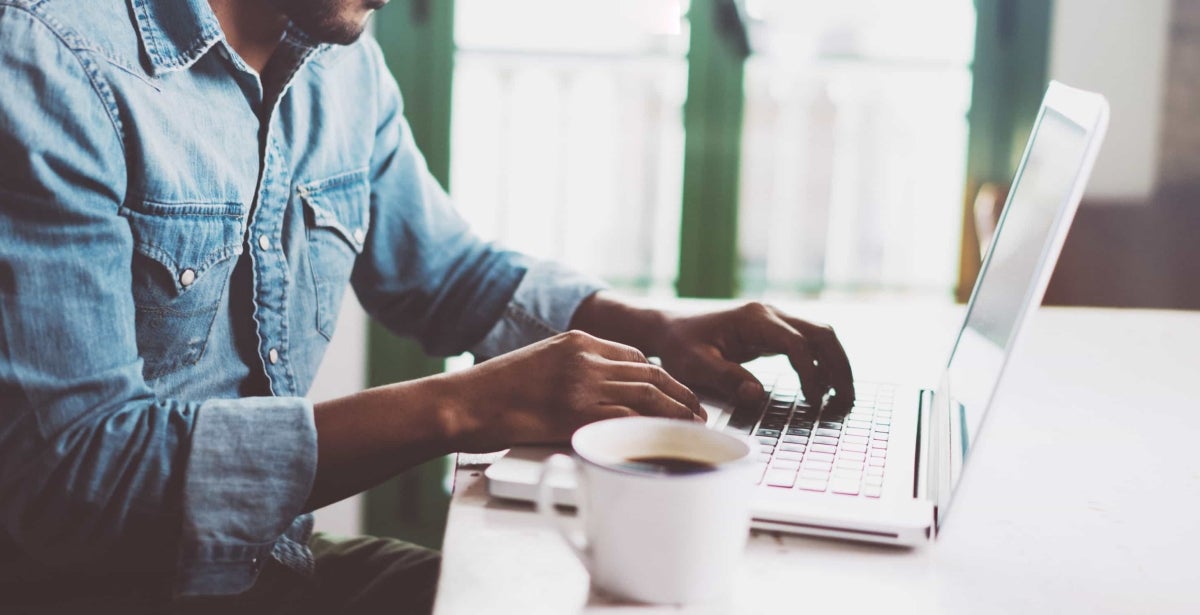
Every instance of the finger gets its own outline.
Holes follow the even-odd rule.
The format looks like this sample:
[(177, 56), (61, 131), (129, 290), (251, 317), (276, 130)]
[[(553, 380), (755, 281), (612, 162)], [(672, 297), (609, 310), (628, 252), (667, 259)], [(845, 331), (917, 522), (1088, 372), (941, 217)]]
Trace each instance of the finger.
[(692, 390), (678, 381), (665, 370), (659, 366), (647, 363), (613, 362), (606, 368), (606, 375), (616, 381), (629, 382), (639, 382), (652, 384), (666, 394), (687, 407), (696, 415), (707, 418), (707, 413), (702, 407), (698, 398)]
[(643, 382), (608, 382), (600, 390), (605, 405), (625, 406), (634, 410), (641, 415), (683, 419), (692, 419), (695, 415), (692, 409), (674, 399), (652, 384)]
[(815, 348), (818, 359), (827, 372), (828, 381), (837, 393), (836, 397), (841, 401), (852, 403), (855, 398), (853, 374), (847, 354), (832, 327), (809, 322), (783, 314), (779, 315), (794, 328), (802, 332)]
[(816, 357), (806, 337), (799, 331), (777, 316), (771, 307), (744, 322), (739, 332), (742, 344), (746, 346), (754, 346), (773, 352), (786, 354), (793, 368), (797, 372), (805, 397), (810, 403), (819, 404), (824, 393), (828, 387), (816, 362)]
[(711, 388), (731, 401), (758, 402), (766, 393), (757, 378), (742, 366), (723, 357), (715, 348), (711, 353), (701, 353), (690, 371), (689, 381), (712, 383)]

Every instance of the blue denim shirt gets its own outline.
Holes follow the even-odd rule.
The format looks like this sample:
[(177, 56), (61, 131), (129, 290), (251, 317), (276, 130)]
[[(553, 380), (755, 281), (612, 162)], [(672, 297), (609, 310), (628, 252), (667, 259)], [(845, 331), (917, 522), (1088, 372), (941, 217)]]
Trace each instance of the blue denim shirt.
[(248, 589), (268, 556), (302, 571), (310, 567), (311, 517), (302, 513), (318, 459), (312, 405), (305, 397), (332, 333), (348, 281), (369, 314), (397, 333), (416, 337), (429, 352), (497, 354), (565, 329), (573, 310), (599, 286), (587, 277), (498, 248), (473, 235), (424, 164), (402, 115), (401, 97), (373, 40), (342, 47), (314, 45), (298, 30), (287, 31), (265, 82), (230, 49), (206, 0), (0, 0), (0, 580), (43, 581), (168, 570), (180, 594), (229, 594)]

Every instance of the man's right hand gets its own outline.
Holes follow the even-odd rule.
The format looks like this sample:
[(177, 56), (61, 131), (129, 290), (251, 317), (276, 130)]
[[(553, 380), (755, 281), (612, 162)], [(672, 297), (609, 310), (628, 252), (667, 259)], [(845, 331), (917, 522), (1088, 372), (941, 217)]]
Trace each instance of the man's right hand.
[(466, 452), (484, 452), (502, 449), (516, 444), (565, 441), (579, 426), (602, 419), (638, 415), (656, 416), (703, 421), (707, 418), (695, 394), (660, 367), (650, 363), (640, 351), (632, 347), (604, 340), (579, 331), (570, 331), (485, 362), (470, 369), (447, 375), (453, 400), (443, 418), (449, 427), (457, 449)]

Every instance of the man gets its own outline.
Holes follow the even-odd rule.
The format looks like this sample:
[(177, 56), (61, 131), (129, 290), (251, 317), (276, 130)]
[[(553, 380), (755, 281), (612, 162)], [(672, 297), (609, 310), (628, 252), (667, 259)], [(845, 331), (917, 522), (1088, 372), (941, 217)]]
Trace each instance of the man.
[[(438, 569), (436, 554), (392, 541), (368, 539), (340, 543), (312, 536), (310, 511), (368, 488), (414, 463), (454, 451), (492, 451), (523, 442), (561, 440), (590, 420), (638, 414), (698, 420), (705, 415), (689, 385), (743, 398), (760, 398), (763, 389), (737, 364), (763, 353), (787, 353), (811, 398), (833, 388), (841, 399), (853, 398), (848, 361), (832, 331), (758, 304), (701, 316), (680, 316), (628, 305), (577, 273), (485, 244), (472, 234), (425, 167), (402, 115), (401, 98), (374, 42), (360, 36), (377, 0), (0, 0), (0, 395), (0, 609), (106, 612), (357, 612), (428, 610)], [(347, 281), (373, 318), (440, 355), (471, 351), (494, 358), (464, 372), (398, 383), (315, 405), (304, 399), (333, 328)]]

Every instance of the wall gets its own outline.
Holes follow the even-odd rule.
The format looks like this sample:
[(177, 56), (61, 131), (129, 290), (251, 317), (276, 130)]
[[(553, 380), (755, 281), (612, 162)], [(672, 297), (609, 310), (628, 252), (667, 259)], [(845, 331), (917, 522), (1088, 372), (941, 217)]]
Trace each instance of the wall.
[[(1114, 98), (1113, 124), (1121, 129), (1106, 142), (1107, 164), (1093, 175), (1094, 191), (1076, 217), (1044, 301), (1049, 304), (1185, 309), (1200, 310), (1200, 207), (1200, 89), (1200, 0), (1176, 0), (1170, 4), (1168, 27), (1159, 32), (1160, 41), (1145, 40), (1149, 22), (1157, 23), (1160, 0), (1142, 3), (1128, 0), (1122, 5), (1155, 13), (1151, 18), (1129, 14), (1127, 28), (1099, 27), (1091, 31), (1076, 25), (1057, 25), (1069, 33), (1057, 42), (1065, 46), (1071, 37), (1086, 32), (1091, 40), (1074, 41), (1080, 47), (1113, 49), (1094, 59), (1093, 76)], [(1132, 74), (1130, 63), (1113, 57), (1131, 49), (1130, 40), (1140, 41), (1134, 55), (1164, 46), (1163, 90), (1153, 90), (1151, 74)], [(1086, 13), (1088, 3), (1077, 0), (1057, 0), (1068, 13)], [(1063, 47), (1059, 56), (1081, 60), (1086, 54), (1081, 48), (1069, 53)], [(1109, 2), (1097, 3), (1110, 18), (1117, 14)], [(1111, 77), (1105, 76), (1106, 62), (1113, 62)], [(1154, 135), (1152, 151), (1145, 150)]]
[(1113, 108), (1108, 135), (1087, 194), (1090, 199), (1142, 202), (1154, 193), (1159, 172), (1161, 129), (1171, 0), (1055, 0), (1049, 63), (1049, 76), (1073, 86), (1104, 93)]
[(1176, 0), (1173, 7), (1170, 34), (1170, 48), (1168, 54), (1168, 74), (1164, 110), (1164, 122), (1162, 130), (1162, 153), (1159, 178), (1162, 191), (1181, 199), (1200, 193), (1200, 117), (1196, 114), (1200, 106), (1200, 0)]

